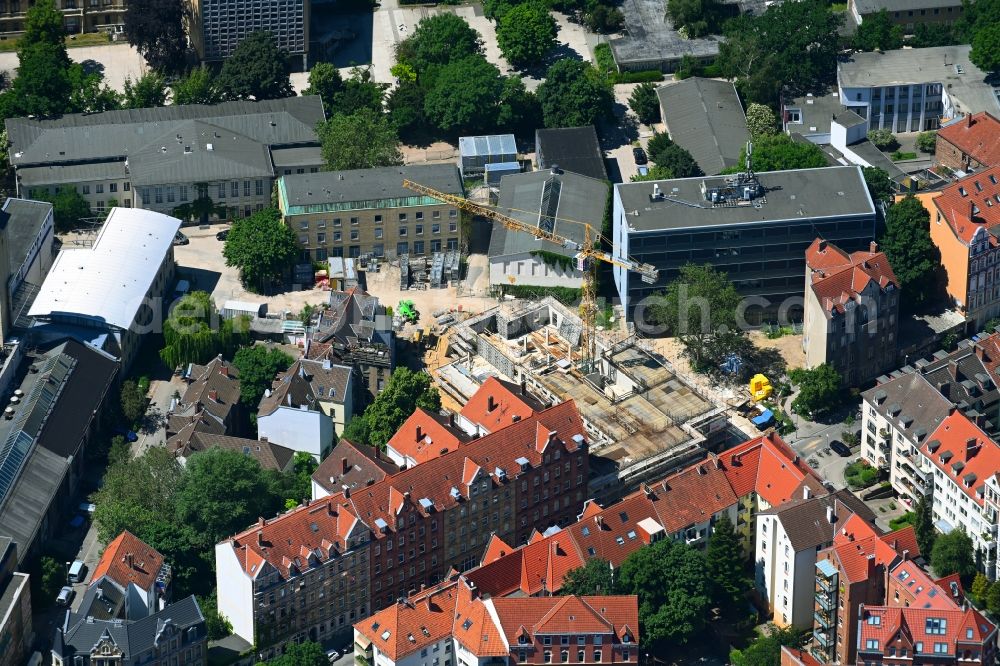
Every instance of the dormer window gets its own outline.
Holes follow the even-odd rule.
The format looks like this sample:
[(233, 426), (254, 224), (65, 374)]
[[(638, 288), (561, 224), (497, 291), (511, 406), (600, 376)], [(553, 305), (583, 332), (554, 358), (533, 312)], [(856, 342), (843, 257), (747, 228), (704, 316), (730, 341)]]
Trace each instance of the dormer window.
[(522, 645), (526, 645), (528, 642), (528, 638), (526, 635), (522, 634), (518, 637), (518, 643)]

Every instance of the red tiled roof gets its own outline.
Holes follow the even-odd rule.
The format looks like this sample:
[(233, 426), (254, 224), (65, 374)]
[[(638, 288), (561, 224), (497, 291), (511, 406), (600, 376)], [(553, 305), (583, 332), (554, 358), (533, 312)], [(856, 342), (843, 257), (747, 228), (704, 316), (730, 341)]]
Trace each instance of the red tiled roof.
[(809, 487), (813, 495), (825, 493), (821, 478), (774, 432), (743, 443), (718, 454), (736, 497), (743, 497), (754, 492), (770, 506), (776, 506), (801, 495), (803, 486)]
[(163, 556), (157, 551), (129, 531), (124, 531), (108, 544), (102, 556), (93, 571), (92, 581), (96, 581), (106, 576), (124, 589), (130, 584), (134, 584), (141, 589), (148, 590), (152, 588), (164, 562)]
[(354, 627), (369, 639), (382, 652), (395, 662), (407, 655), (439, 641), (452, 634), (457, 593), (455, 580), (446, 580), (441, 583), (416, 594), (404, 602), (398, 602), (357, 623)]
[(1000, 165), (1000, 121), (987, 112), (980, 112), (938, 130), (938, 136), (944, 139), (955, 146), (978, 162), (988, 167)]
[[(982, 228), (988, 229), (1000, 222), (1000, 164), (958, 180), (947, 187), (933, 201), (940, 214), (946, 219), (958, 238), (968, 246), (977, 232)], [(991, 243), (996, 244), (996, 240), (991, 237)]]
[(912, 560), (908, 560), (899, 564), (890, 572), (890, 576), (913, 597), (909, 604), (911, 608), (945, 610), (960, 610), (961, 597), (955, 599), (947, 582), (936, 582)]
[(823, 666), (823, 664), (815, 659), (811, 654), (804, 650), (786, 646), (782, 646), (781, 651), (781, 666)]
[(486, 564), (501, 558), (515, 550), (494, 532), (490, 537), (486, 550), (481, 560), (481, 564)]
[[(904, 632), (911, 641), (923, 643), (923, 654), (933, 653), (935, 643), (948, 643), (948, 655), (955, 656), (956, 642), (971, 643), (983, 642), (994, 634), (996, 628), (976, 610), (946, 610), (911, 607), (901, 608), (862, 605), (859, 623), (859, 646), (865, 646), (868, 640), (878, 640), (878, 650), (883, 651), (888, 642), (892, 642), (900, 632)], [(930, 626), (928, 620), (944, 620), (943, 633), (927, 633)], [(878, 617), (878, 624), (868, 623), (871, 617)], [(971, 636), (966, 632), (971, 629)]]
[(970, 498), (982, 505), (985, 480), (1000, 468), (1000, 446), (995, 442), (963, 414), (956, 410), (942, 421), (921, 447), (923, 454)]
[(418, 465), (451, 451), (458, 449), (461, 443), (469, 441), (469, 437), (459, 429), (447, 427), (447, 418), (432, 413), (422, 408), (418, 407), (402, 425), (388, 442), (386, 446), (403, 456), (411, 459)]
[(501, 630), (494, 621), (486, 605), (479, 595), (461, 578), (457, 585), (457, 601), (455, 611), (455, 619), (452, 629), (452, 634), (459, 643), (478, 657), (505, 656), (509, 654), (509, 649), (505, 641)]
[(859, 299), (861, 293), (873, 282), (882, 290), (890, 285), (899, 286), (886, 254), (877, 251), (873, 242), (870, 251), (858, 251), (849, 255), (828, 241), (815, 239), (806, 251), (806, 263), (811, 272), (811, 288), (826, 312), (843, 312), (846, 302)]
[(614, 634), (620, 641), (627, 630), (633, 643), (638, 642), (638, 606), (637, 597), (632, 595), (610, 595), (606, 596), (523, 597), (493, 598), (493, 603), (508, 643), (516, 646), (518, 637), (526, 629), (530, 638), (535, 634), (581, 633), (598, 634)]
[(530, 396), (516, 393), (495, 377), (488, 377), (487, 379), (459, 412), (462, 416), (492, 433), (518, 420), (526, 419), (533, 414), (539, 403)]
[(887, 567), (906, 550), (908, 559), (920, 555), (912, 526), (907, 526), (899, 530), (886, 534), (880, 534), (878, 530), (856, 514), (852, 514), (845, 522), (834, 538), (831, 550), (840, 564), (840, 569), (847, 580), (851, 582), (858, 582), (872, 576), (871, 567), (879, 565)]

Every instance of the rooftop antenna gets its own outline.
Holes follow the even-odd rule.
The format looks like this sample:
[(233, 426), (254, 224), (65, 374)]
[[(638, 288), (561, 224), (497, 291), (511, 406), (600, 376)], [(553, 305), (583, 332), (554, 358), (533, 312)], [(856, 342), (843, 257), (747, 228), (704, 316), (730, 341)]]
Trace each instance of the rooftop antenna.
[(752, 167), (752, 150), (753, 146), (752, 141), (748, 141), (746, 145), (746, 173), (748, 179), (753, 179), (754, 175)]

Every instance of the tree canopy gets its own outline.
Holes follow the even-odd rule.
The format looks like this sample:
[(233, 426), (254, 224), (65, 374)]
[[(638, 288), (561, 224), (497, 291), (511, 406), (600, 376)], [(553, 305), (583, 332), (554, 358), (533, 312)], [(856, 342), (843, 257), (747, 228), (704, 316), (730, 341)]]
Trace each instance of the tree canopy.
[(742, 544), (728, 515), (724, 514), (712, 525), (712, 531), (706, 551), (706, 570), (713, 592), (712, 597), (718, 603), (722, 603), (729, 611), (735, 611), (743, 600), (748, 590), (752, 588), (752, 582), (746, 573), (746, 562), (743, 555)]
[(369, 109), (362, 109), (351, 115), (336, 114), (318, 126), (317, 131), (321, 144), (321, 150), (328, 169), (333, 170), (358, 169), (398, 165), (402, 164), (399, 139), (396, 127), (390, 118)]
[(397, 47), (397, 59), (410, 65), (418, 72), (425, 72), (430, 65), (444, 65), (472, 54), (482, 54), (482, 38), (463, 18), (448, 12), (424, 18), (419, 22), (411, 36), (399, 43)]
[(219, 90), (211, 70), (204, 66), (200, 66), (191, 70), (186, 77), (181, 78), (171, 85), (173, 93), (172, 100), (174, 105), (197, 104), (215, 104), (221, 101), (222, 95)]
[(321, 96), (326, 113), (333, 113), (335, 106), (334, 98), (344, 90), (344, 81), (339, 71), (333, 64), (326, 62), (319, 62), (314, 65), (308, 76), (308, 87), (302, 92), (303, 96), (314, 95)]
[(863, 22), (858, 26), (853, 39), (853, 45), (856, 50), (863, 51), (892, 50), (901, 48), (903, 44), (903, 31), (901, 26), (894, 24), (887, 10), (883, 8), (879, 12), (865, 16)]
[(879, 167), (863, 167), (862, 170), (866, 186), (875, 204), (891, 202), (892, 196), (892, 184), (887, 172)]
[(938, 578), (958, 573), (963, 581), (968, 583), (976, 573), (976, 568), (974, 548), (971, 538), (961, 527), (946, 534), (938, 535), (934, 542), (930, 559), (931, 565)]
[(268, 208), (257, 212), (249, 217), (236, 220), (229, 231), (223, 250), (226, 265), (238, 268), (243, 285), (250, 290), (259, 290), (267, 286), (268, 282), (280, 280), (299, 255), (300, 246), (294, 232), (281, 219), (280, 213), (275, 208)]
[(433, 87), (426, 93), (424, 105), (425, 114), (429, 122), (445, 133), (456, 134), (486, 129), (494, 124), (497, 110), (496, 106), (503, 88), (503, 82), (498, 69), (481, 55), (471, 55), (443, 66), (437, 75)]
[(729, 660), (733, 666), (772, 666), (781, 662), (781, 647), (786, 646), (798, 646), (802, 641), (803, 635), (801, 631), (792, 626), (780, 628), (772, 624), (766, 630), (762, 632), (743, 650), (735, 649), (730, 652)]
[(768, 106), (753, 102), (748, 104), (746, 112), (747, 126), (752, 139), (757, 140), (762, 137), (774, 135), (777, 133), (778, 125), (776, 117), (773, 110)]
[(932, 552), (934, 543), (937, 535), (933, 522), (933, 516), (931, 503), (925, 495), (921, 494), (917, 499), (917, 502), (914, 508), (914, 529), (919, 549), (926, 559), (928, 553)]
[(542, 109), (545, 126), (550, 128), (563, 127), (571, 127), (594, 124), (611, 115), (613, 98), (611, 86), (598, 70), (588, 64), (570, 59), (560, 59), (548, 68), (545, 77), (537, 92)]
[[(369, 110), (378, 114), (382, 113), (388, 84), (380, 83), (374, 80), (371, 68), (354, 67), (351, 72), (351, 76), (347, 80), (343, 81), (341, 90), (334, 93), (331, 104), (327, 107), (324, 99), (324, 104), (328, 114), (352, 114), (362, 110)], [(336, 85), (335, 81), (327, 81), (331, 87)]]
[(667, 14), (678, 31), (690, 38), (696, 38), (719, 32), (725, 15), (719, 3), (714, 0), (667, 0)]
[(575, 568), (569, 571), (564, 578), (560, 591), (560, 595), (605, 595), (614, 593), (614, 576), (610, 561), (600, 558), (590, 558), (584, 566)]
[(833, 366), (823, 363), (812, 369), (796, 368), (789, 373), (789, 378), (798, 388), (798, 393), (792, 403), (792, 409), (798, 414), (810, 418), (826, 412), (840, 403), (841, 376)]
[(521, 68), (540, 63), (557, 45), (556, 36), (558, 27), (547, 6), (540, 0), (520, 3), (504, 13), (498, 22), (496, 30), (497, 42), (502, 54), (513, 67)]
[(354, 443), (368, 445), (382, 449), (406, 419), (419, 407), (435, 413), (441, 409), (440, 396), (429, 375), (425, 373), (414, 372), (404, 367), (398, 367), (393, 372), (386, 385), (364, 411), (362, 415), (357, 415), (348, 423), (342, 436)]
[(203, 291), (194, 291), (182, 297), (173, 307), (164, 323), (163, 330), (165, 346), (160, 351), (160, 358), (169, 369), (190, 363), (204, 364), (219, 354), (227, 356), (249, 340), (249, 329), (244, 319), (221, 319), (210, 294)]
[[(797, 142), (785, 133), (770, 135), (762, 135), (755, 137), (753, 142), (752, 163), (754, 170), (759, 172), (798, 169), (819, 168), (828, 165), (824, 152), (817, 145), (806, 142)], [(738, 171), (743, 169), (746, 161), (746, 146), (741, 149), (739, 164), (727, 171)]]
[(276, 39), (269, 31), (257, 31), (244, 38), (224, 62), (216, 82), (224, 98), (231, 100), (263, 100), (284, 98), (294, 95), (290, 80), (290, 72), (287, 53), (278, 47)]
[(533, 136), (536, 129), (542, 126), (542, 110), (537, 96), (526, 88), (520, 76), (509, 76), (504, 79), (499, 101), (499, 106), (497, 116), (497, 126), (520, 137)]
[(629, 107), (636, 115), (641, 123), (647, 125), (651, 125), (661, 121), (661, 112), (655, 84), (651, 82), (645, 82), (636, 86), (629, 98)]
[(267, 661), (263, 662), (264, 666), (329, 666), (329, 660), (321, 645), (310, 641), (299, 643), (290, 643), (286, 648), (284, 653)]
[(252, 410), (256, 409), (266, 389), (270, 387), (277, 374), (286, 370), (294, 362), (293, 358), (278, 348), (272, 348), (265, 345), (252, 345), (243, 347), (237, 351), (233, 359), (233, 364), (239, 372), (240, 380), (240, 394), (241, 402)]
[(880, 247), (887, 257), (900, 284), (902, 302), (908, 309), (917, 308), (937, 296), (938, 284), (936, 277), (940, 260), (940, 252), (930, 237), (930, 214), (918, 199), (910, 195), (890, 207), (886, 215), (885, 231), (880, 241)]
[(1000, 72), (1000, 23), (989, 26), (986, 26), (977, 31), (972, 41), (972, 48), (969, 55), (970, 61), (986, 73)]
[(34, 198), (52, 203), (53, 207), (54, 225), (59, 232), (67, 232), (79, 228), (83, 219), (95, 217), (87, 201), (77, 190), (75, 186), (63, 186), (54, 194), (39, 192), (31, 193)]
[(136, 79), (127, 76), (124, 83), (123, 104), (124, 108), (133, 109), (159, 107), (165, 104), (167, 96), (167, 87), (165, 78), (160, 74), (154, 71), (149, 71), (144, 73)]
[(178, 72), (184, 66), (186, 47), (186, 35), (183, 25), (184, 8), (181, 0), (131, 0), (127, 3), (124, 21), (125, 33), (130, 45), (134, 46), (145, 59), (153, 70), (171, 73)]

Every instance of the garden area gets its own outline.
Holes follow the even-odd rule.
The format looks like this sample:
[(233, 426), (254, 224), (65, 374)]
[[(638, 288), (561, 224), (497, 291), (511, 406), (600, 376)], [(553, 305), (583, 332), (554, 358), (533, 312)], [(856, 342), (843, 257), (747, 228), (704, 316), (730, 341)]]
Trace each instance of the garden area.
[(866, 488), (874, 484), (878, 477), (878, 470), (864, 462), (859, 460), (847, 466), (844, 471), (845, 480), (846, 480), (851, 489), (857, 489)]

